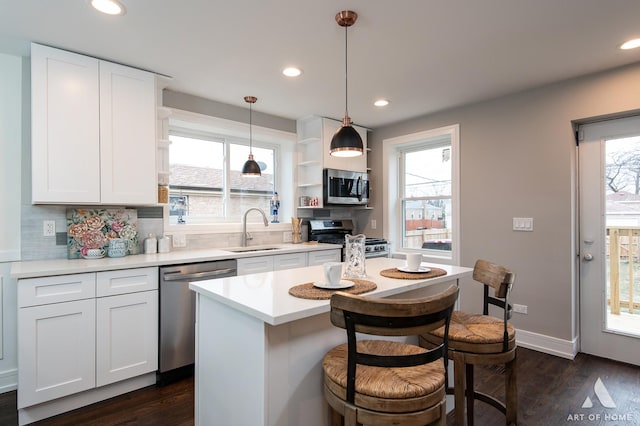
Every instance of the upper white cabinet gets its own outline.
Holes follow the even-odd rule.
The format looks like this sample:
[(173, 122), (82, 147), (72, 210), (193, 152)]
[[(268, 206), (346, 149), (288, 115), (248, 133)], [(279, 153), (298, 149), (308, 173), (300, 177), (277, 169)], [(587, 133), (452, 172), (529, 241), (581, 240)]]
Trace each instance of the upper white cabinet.
[(80, 204), (155, 204), (157, 199), (156, 147), (156, 125), (155, 76), (151, 73), (73, 53), (32, 43), (32, 203)]
[(335, 157), (328, 154), (332, 137), (341, 125), (341, 121), (315, 116), (297, 120), (297, 130), (298, 142), (297, 146), (298, 162), (298, 195), (308, 197), (312, 199), (317, 198), (319, 204), (306, 207), (311, 208), (323, 207), (323, 169), (328, 168), (352, 171), (367, 172), (367, 131), (364, 127), (354, 126), (362, 138), (365, 149), (362, 156), (347, 158)]

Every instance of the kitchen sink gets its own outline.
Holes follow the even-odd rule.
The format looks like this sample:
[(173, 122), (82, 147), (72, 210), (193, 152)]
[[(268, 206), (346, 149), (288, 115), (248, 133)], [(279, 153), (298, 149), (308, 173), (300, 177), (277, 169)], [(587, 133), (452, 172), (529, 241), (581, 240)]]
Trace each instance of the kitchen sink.
[(242, 248), (237, 248), (227, 249), (226, 251), (232, 252), (235, 253), (254, 252), (259, 251), (267, 251), (283, 249), (280, 247), (240, 247)]

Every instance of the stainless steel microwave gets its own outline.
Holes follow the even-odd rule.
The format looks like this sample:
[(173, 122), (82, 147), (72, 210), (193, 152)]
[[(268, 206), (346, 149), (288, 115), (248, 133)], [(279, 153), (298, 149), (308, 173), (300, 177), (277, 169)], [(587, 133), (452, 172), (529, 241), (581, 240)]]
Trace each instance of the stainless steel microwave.
[(369, 180), (368, 173), (331, 169), (324, 169), (323, 190), (324, 200), (324, 204), (345, 205), (366, 205), (369, 201)]

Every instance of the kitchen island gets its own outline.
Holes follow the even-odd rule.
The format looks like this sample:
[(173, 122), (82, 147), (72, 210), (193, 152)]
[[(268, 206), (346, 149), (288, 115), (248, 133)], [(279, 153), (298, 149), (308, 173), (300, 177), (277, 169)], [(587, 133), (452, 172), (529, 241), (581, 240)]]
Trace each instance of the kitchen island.
[[(347, 340), (345, 331), (333, 326), (329, 320), (330, 300), (310, 300), (291, 296), (288, 291), (292, 286), (322, 280), (323, 274), (322, 265), (302, 268), (190, 283), (190, 288), (197, 293), (195, 391), (195, 425), (212, 425), (325, 426), (330, 424), (330, 413), (323, 396), (322, 358), (329, 349)], [(375, 258), (366, 260), (367, 278), (378, 286), (365, 296), (407, 298), (438, 293), (451, 284), (471, 275), (473, 269), (448, 265), (422, 264), (445, 269), (447, 275), (426, 279), (394, 279), (381, 276), (380, 270), (404, 266), (404, 259)]]

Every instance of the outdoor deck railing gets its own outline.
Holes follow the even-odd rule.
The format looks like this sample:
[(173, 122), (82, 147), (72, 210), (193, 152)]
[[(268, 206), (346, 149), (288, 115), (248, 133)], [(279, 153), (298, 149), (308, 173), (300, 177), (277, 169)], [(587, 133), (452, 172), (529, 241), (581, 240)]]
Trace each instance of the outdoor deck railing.
[[(629, 313), (633, 314), (635, 309), (640, 309), (640, 303), (634, 301), (634, 269), (639, 266), (640, 256), (640, 227), (607, 227), (607, 249), (609, 261), (609, 300), (610, 312), (613, 314), (620, 314), (621, 306), (628, 307)], [(623, 296), (622, 289), (627, 289), (628, 296)], [(623, 272), (622, 268), (626, 268), (626, 277), (623, 277)], [(622, 262), (626, 260), (626, 265)]]

